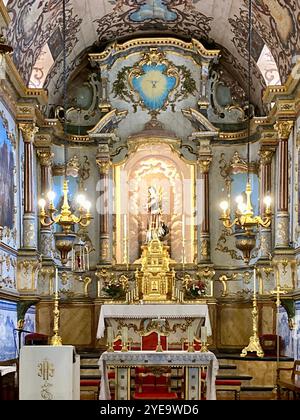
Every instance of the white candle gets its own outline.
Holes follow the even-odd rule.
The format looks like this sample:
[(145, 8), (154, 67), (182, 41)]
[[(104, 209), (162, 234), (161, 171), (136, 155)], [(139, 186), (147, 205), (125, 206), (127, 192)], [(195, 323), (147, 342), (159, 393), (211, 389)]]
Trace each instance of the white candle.
[(123, 344), (127, 345), (128, 339), (128, 327), (123, 327), (122, 330), (122, 340)]
[(204, 325), (204, 327), (201, 327), (201, 341), (202, 343), (206, 343), (207, 341), (207, 329)]
[(182, 218), (182, 232), (183, 242), (185, 239), (185, 216), (183, 213)]
[(254, 295), (256, 295), (256, 268), (254, 268), (253, 276), (254, 286)]
[(110, 327), (107, 327), (107, 340), (109, 344), (112, 344), (113, 342), (113, 331), (112, 327), (108, 326)]
[(124, 216), (124, 240), (127, 239), (127, 218), (125, 213)]
[(189, 326), (188, 329), (188, 340), (189, 344), (193, 344), (194, 338), (193, 330), (192, 326)]
[(55, 293), (58, 293), (58, 270), (56, 267), (55, 278)]

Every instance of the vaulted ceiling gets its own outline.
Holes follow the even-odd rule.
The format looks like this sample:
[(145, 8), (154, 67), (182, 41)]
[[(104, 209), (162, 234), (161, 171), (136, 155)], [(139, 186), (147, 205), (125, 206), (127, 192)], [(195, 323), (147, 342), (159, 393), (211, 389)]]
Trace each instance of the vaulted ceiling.
[[(192, 37), (202, 40), (209, 47), (221, 47), (223, 63), (243, 85), (247, 78), (248, 0), (66, 0), (67, 16), (67, 60), (68, 74), (72, 73), (80, 64), (87, 51), (100, 49), (107, 43), (130, 36), (146, 36), (154, 33)], [(14, 48), (14, 60), (25, 82), (34, 86), (48, 89), (51, 103), (57, 102), (61, 96), (63, 77), (62, 14), (62, 0), (6, 0), (7, 6), (12, 22), (9, 29), (8, 38)], [(284, 82), (290, 73), (300, 46), (300, 0), (253, 0), (252, 99), (254, 103), (261, 104), (261, 95), (266, 84)]]

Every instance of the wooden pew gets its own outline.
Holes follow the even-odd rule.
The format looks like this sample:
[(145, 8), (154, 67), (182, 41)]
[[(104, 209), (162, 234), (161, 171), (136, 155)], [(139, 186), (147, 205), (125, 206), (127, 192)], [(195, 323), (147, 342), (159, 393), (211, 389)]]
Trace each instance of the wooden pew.
[[(18, 366), (18, 362), (17, 358), (12, 360), (4, 361), (0, 361), (0, 400), (14, 400), (18, 399), (17, 384), (17, 379), (16, 381)], [(10, 372), (8, 371), (12, 368)]]
[[(277, 371), (277, 399), (281, 400), (281, 390), (284, 389), (288, 390), (288, 392), (292, 392), (293, 394), (293, 399), (298, 399), (296, 398), (300, 396), (300, 360), (296, 360), (292, 368), (278, 368)], [(288, 380), (284, 380), (280, 378), (280, 372), (283, 371), (291, 371), (291, 378)]]

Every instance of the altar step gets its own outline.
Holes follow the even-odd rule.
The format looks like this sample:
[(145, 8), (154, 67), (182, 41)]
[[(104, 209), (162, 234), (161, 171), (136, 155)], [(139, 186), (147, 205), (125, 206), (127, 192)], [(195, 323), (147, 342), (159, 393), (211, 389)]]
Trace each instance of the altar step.
[[(264, 386), (258, 387), (260, 386), (242, 386), (241, 389), (240, 396), (240, 400), (276, 400), (276, 395), (273, 391), (273, 387)], [(217, 394), (217, 399), (220, 400), (231, 400), (235, 397), (234, 396), (231, 392), (227, 391), (218, 391)]]

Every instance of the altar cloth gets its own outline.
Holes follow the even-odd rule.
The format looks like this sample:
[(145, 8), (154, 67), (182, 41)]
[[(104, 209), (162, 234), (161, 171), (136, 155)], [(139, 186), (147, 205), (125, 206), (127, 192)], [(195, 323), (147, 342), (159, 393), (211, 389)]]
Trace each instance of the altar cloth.
[(208, 337), (212, 334), (208, 308), (207, 304), (184, 304), (180, 305), (176, 304), (140, 304), (138, 305), (103, 305), (101, 308), (98, 325), (97, 334), (97, 338), (103, 338), (105, 330), (105, 318), (142, 319), (142, 318), (151, 319), (160, 317), (161, 318), (185, 319), (186, 318), (205, 318), (204, 327), (206, 325)]

